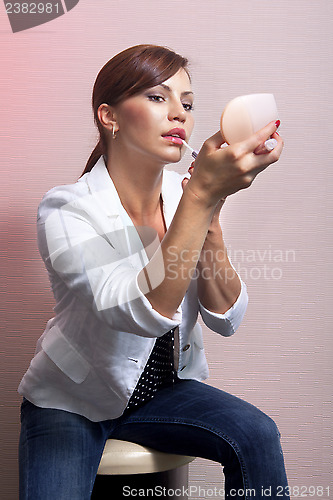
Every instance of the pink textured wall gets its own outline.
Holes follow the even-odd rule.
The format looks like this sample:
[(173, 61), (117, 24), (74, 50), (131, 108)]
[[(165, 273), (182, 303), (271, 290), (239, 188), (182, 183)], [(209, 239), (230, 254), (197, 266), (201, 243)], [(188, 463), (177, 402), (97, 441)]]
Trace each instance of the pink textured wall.
[[(68, 13), (50, 22), (26, 31), (12, 33), (3, 4), (0, 4), (1, 102), (1, 311), (1, 444), (0, 499), (17, 499), (17, 450), (20, 399), (15, 389), (33, 354), (36, 341), (52, 313), (53, 301), (35, 240), (35, 220), (38, 203), (45, 191), (56, 185), (76, 181), (96, 140), (90, 105), (91, 90), (96, 74), (104, 63), (118, 51), (138, 43), (155, 43), (169, 46), (190, 58), (196, 99), (196, 127), (191, 144), (198, 148), (204, 139), (216, 131), (223, 106), (234, 96), (255, 92), (274, 92), (280, 110), (281, 132), (285, 139), (285, 149), (281, 160), (260, 176), (250, 188), (231, 197), (224, 208), (222, 222), (231, 257), (247, 283), (250, 296), (249, 308), (243, 324), (235, 336), (224, 340), (205, 330), (206, 349), (211, 369), (210, 383), (245, 398), (274, 417), (280, 428), (290, 482), (297, 499), (297, 487), (324, 487), (322, 498), (329, 498), (326, 487), (331, 487), (332, 456), (331, 441), (332, 353), (331, 260), (332, 236), (330, 219), (332, 180), (332, 136), (330, 132), (332, 115), (332, 45), (331, 24), (333, 9), (331, 0), (281, 0), (277, 2), (258, 0), (231, 2), (216, 0), (169, 1), (139, 0), (131, 2), (82, 0)], [(198, 460), (191, 465), (191, 484), (208, 489), (220, 485), (221, 473), (212, 463)], [(190, 159), (187, 154), (177, 169), (184, 172)]]

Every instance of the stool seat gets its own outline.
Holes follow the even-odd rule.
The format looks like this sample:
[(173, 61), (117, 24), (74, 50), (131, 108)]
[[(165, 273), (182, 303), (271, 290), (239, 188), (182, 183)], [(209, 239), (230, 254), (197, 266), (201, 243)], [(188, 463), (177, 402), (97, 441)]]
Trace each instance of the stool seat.
[(102, 475), (118, 475), (141, 474), (153, 473), (167, 471), (187, 464), (193, 461), (195, 457), (172, 454), (157, 451), (153, 449), (130, 442), (113, 439), (109, 439), (106, 443), (97, 474)]

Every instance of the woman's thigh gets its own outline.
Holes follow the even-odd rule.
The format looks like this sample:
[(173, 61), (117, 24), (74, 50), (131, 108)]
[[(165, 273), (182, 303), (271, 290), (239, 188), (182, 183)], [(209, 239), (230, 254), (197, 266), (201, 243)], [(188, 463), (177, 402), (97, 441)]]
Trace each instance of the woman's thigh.
[[(236, 466), (241, 470), (244, 488), (255, 488), (260, 499), (259, 490), (271, 487), (277, 495), (281, 488), (285, 488), (287, 484), (280, 441), (280, 434), (273, 420), (257, 408), (237, 397), (203, 383), (192, 381), (181, 381), (172, 386), (162, 390), (148, 403), (119, 420), (118, 424), (114, 429), (111, 437), (132, 441), (166, 452), (197, 456), (219, 462), (225, 466), (225, 474), (231, 471), (236, 481)], [(241, 484), (238, 476), (237, 483)]]
[(96, 423), (78, 415), (64, 411), (37, 407), (26, 400), (22, 403), (21, 416), (21, 431), (19, 449), (20, 481), (20, 500), (89, 500), (106, 438), (110, 431), (110, 426), (109, 422)]
[[(135, 424), (142, 424), (140, 434), (132, 435), (130, 439), (145, 440), (153, 439), (156, 446), (170, 447), (170, 452), (175, 450), (175, 444), (180, 454), (189, 449), (193, 452), (208, 454), (207, 458), (220, 461), (219, 451), (212, 449), (210, 445), (205, 452), (205, 444), (195, 440), (188, 441), (182, 438), (185, 424), (196, 433), (200, 430), (205, 431), (222, 438), (235, 449), (246, 450), (247, 447), (251, 447), (250, 439), (257, 443), (268, 433), (279, 437), (279, 432), (273, 420), (260, 410), (251, 404), (230, 394), (201, 382), (190, 380), (183, 380), (173, 385), (159, 391), (152, 400), (141, 407), (120, 418), (117, 425), (113, 431), (112, 437), (126, 433), (130, 433)], [(170, 437), (178, 433), (177, 426), (179, 426), (180, 439), (175, 443), (170, 441)], [(147, 428), (147, 435), (144, 432), (145, 423), (150, 424)], [(156, 426), (156, 431), (152, 424), (165, 424)]]

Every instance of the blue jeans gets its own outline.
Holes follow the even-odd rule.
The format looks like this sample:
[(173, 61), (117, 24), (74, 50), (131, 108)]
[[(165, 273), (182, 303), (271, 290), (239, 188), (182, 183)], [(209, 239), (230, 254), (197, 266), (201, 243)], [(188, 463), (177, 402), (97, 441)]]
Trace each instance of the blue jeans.
[(280, 444), (280, 434), (273, 420), (251, 404), (227, 393), (200, 382), (189, 380), (177, 381), (174, 385), (160, 390), (153, 399), (141, 407), (113, 420), (93, 422), (79, 415), (60, 410), (39, 408), (24, 400), (21, 411), (20, 462), (20, 500), (89, 500), (106, 439), (111, 438), (131, 441), (166, 452), (202, 457), (222, 464), (225, 477), (225, 498), (240, 499), (274, 499), (289, 498), (282, 450)]

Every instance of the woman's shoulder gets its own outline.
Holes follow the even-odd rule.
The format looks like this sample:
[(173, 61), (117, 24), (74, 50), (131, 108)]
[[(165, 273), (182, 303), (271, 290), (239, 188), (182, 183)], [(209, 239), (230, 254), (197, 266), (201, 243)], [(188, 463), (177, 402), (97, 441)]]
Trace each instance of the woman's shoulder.
[(43, 213), (52, 211), (58, 209), (62, 208), (66, 205), (72, 204), (79, 199), (84, 199), (89, 193), (89, 189), (84, 177), (84, 176), (75, 182), (71, 184), (67, 184), (56, 186), (47, 191), (42, 198), (39, 204), (38, 209), (38, 218), (40, 218)]

